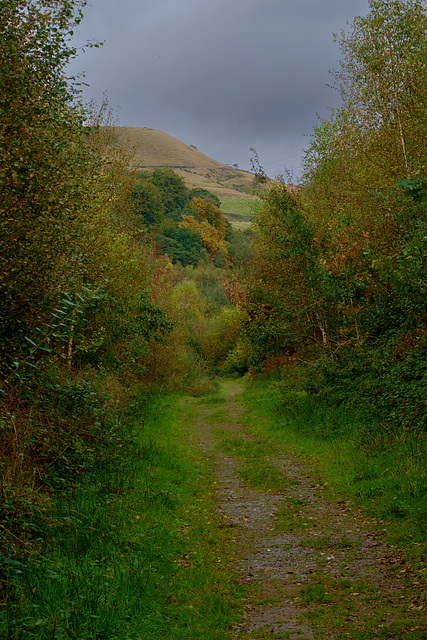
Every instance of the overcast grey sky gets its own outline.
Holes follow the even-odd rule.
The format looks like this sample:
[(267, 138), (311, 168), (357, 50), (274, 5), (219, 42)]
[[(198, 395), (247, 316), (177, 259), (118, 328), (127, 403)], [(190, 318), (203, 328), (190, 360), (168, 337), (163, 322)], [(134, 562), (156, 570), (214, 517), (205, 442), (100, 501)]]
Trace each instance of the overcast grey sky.
[(89, 41), (106, 41), (103, 47), (83, 52), (71, 66), (72, 73), (84, 72), (90, 87), (84, 90), (83, 100), (94, 99), (100, 103), (105, 91), (112, 109), (119, 108), (119, 124), (123, 126), (144, 126), (162, 130), (186, 143), (195, 145), (201, 152), (230, 165), (236, 163), (243, 169), (250, 169), (250, 147), (255, 147), (266, 172), (273, 176), (283, 172), (285, 166), (299, 176), (301, 151), (309, 145), (309, 135), (319, 118), (328, 116), (328, 107), (337, 104), (338, 95), (325, 85), (333, 80), (328, 71), (338, 67), (339, 47), (333, 40), (333, 33), (339, 33), (358, 15), (367, 15), (369, 0), (90, 0), (84, 11), (85, 19), (76, 31), (76, 45)]

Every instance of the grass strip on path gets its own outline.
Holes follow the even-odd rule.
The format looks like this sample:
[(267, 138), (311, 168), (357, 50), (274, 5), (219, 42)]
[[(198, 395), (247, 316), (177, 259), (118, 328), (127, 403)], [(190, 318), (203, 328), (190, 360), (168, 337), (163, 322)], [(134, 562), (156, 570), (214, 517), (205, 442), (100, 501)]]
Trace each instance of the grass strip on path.
[[(382, 608), (384, 620), (375, 630), (368, 624), (363, 632), (363, 621), (351, 612), (348, 622), (355, 623), (351, 638), (427, 638), (427, 625), (420, 625), (420, 620), (425, 620), (427, 609), (427, 580), (426, 561), (427, 543), (426, 522), (427, 518), (425, 457), (422, 456), (423, 443), (403, 438), (394, 442), (374, 442), (369, 439), (369, 425), (358, 424), (359, 417), (344, 407), (327, 407), (308, 397), (304, 392), (294, 391), (276, 379), (257, 378), (244, 392), (248, 424), (255, 437), (268, 439), (271, 450), (284, 453), (302, 464), (312, 476), (313, 482), (327, 499), (334, 501), (347, 513), (353, 515), (356, 526), (366, 530), (384, 547), (384, 556), (377, 561), (394, 584), (393, 591), (400, 590), (401, 614), (392, 622), (378, 592), (378, 612)], [(313, 523), (303, 519), (307, 508), (303, 498), (299, 505), (288, 499), (279, 515), (279, 527), (285, 531), (306, 530), (305, 539), (300, 539), (299, 546), (324, 550), (324, 555), (332, 558), (337, 555), (333, 548), (348, 549), (349, 559), (355, 552), (354, 536), (336, 541), (331, 537), (332, 531), (319, 537), (319, 525), (313, 532)], [(317, 607), (309, 614), (313, 623), (326, 625), (334, 610), (339, 619), (339, 605), (333, 597), (334, 591), (342, 600), (346, 588), (355, 594), (354, 598), (363, 598), (366, 587), (351, 588), (347, 576), (343, 576), (342, 589), (332, 589), (329, 577), (316, 571), (312, 575), (310, 583), (301, 590), (303, 602), (317, 602)], [(360, 441), (360, 434), (365, 430), (364, 440)]]
[(336, 489), (353, 500), (372, 518), (377, 527), (385, 536), (385, 541), (396, 546), (421, 577), (427, 578), (427, 441), (425, 435), (402, 432), (398, 435), (388, 432), (386, 426), (375, 424), (374, 417), (369, 424), (365, 416), (359, 416), (356, 411), (344, 406), (330, 407), (303, 392), (291, 390), (285, 382), (272, 378), (259, 377), (246, 391), (245, 398), (251, 424), (300, 454), (306, 455), (306, 460), (327, 485)]
[[(250, 638), (303, 638), (315, 640), (322, 638), (369, 640), (379, 639), (422, 640), (427, 637), (426, 610), (426, 586), (421, 576), (410, 570), (398, 548), (383, 542), (383, 526), (368, 517), (346, 494), (332, 489), (332, 482), (327, 480), (321, 452), (305, 450), (296, 433), (286, 435), (282, 413), (279, 427), (277, 413), (271, 410), (268, 381), (248, 387), (244, 395), (248, 412), (244, 415), (236, 381), (222, 381), (223, 396), (235, 398), (205, 417), (217, 442), (214, 461), (220, 486), (218, 497), (237, 539), (235, 554), (241, 578), (249, 584), (250, 592), (246, 600), (247, 613), (244, 628)], [(333, 470), (337, 477), (346, 470)]]

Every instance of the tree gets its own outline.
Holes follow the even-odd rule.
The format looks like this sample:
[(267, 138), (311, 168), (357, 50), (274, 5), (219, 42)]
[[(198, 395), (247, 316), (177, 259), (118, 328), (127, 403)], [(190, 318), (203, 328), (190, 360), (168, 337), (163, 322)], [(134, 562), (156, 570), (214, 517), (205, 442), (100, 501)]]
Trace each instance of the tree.
[(252, 247), (254, 258), (239, 293), (245, 332), (259, 359), (285, 348), (305, 353), (305, 361), (316, 365), (308, 370), (309, 388), (340, 402), (354, 403), (381, 419), (381, 424), (425, 431), (426, 277), (426, 217), (425, 134), (427, 127), (427, 17), (422, 0), (369, 0), (370, 12), (366, 17), (357, 18), (340, 40), (343, 57), (335, 79), (343, 103), (316, 127), (306, 157), (305, 172), (301, 187), (295, 195), (276, 185), (268, 189), (255, 222), (256, 237)]
[(176, 174), (173, 170), (167, 167), (154, 169), (152, 173), (152, 183), (161, 191), (163, 198), (163, 202), (167, 213), (171, 213), (175, 209), (180, 209), (186, 206), (189, 201), (189, 190), (186, 186), (182, 178)]
[(183, 214), (180, 226), (195, 234), (199, 234), (201, 239), (201, 245), (207, 249), (212, 259), (218, 256), (223, 256), (223, 266), (228, 265), (228, 252), (224, 241), (225, 231), (223, 233), (213, 226), (205, 219), (200, 221), (191, 215), (187, 215)]
[(65, 66), (76, 51), (67, 44), (74, 25), (80, 21), (82, 3), (76, 0), (53, 2), (45, 0), (21, 0), (14, 2), (0, 1), (0, 49), (3, 61), (0, 71), (0, 203), (0, 357), (2, 373), (12, 380), (22, 375), (22, 363), (36, 364), (45, 357), (45, 364), (67, 363), (68, 369), (95, 349), (113, 352), (126, 333), (124, 326), (130, 318), (135, 317), (134, 330), (145, 342), (143, 323), (136, 312), (141, 298), (150, 287), (150, 266), (146, 248), (138, 242), (134, 216), (131, 211), (131, 196), (135, 176), (128, 170), (129, 160), (112, 143), (112, 128), (107, 105), (83, 108), (75, 101), (76, 93), (72, 84), (64, 80)]
[(0, 217), (1, 230), (0, 251), (0, 328), (1, 360), (10, 362), (18, 345), (31, 327), (40, 323), (56, 295), (68, 259), (73, 260), (73, 239), (80, 233), (79, 218), (84, 196), (83, 176), (88, 176), (95, 170), (94, 161), (86, 146), (87, 129), (83, 126), (85, 115), (73, 102), (76, 91), (64, 79), (66, 65), (76, 52), (68, 43), (73, 26), (81, 20), (81, 3), (74, 0), (51, 2), (44, 0), (0, 0), (0, 54), (2, 61), (0, 72)]
[[(366, 335), (378, 335), (387, 331), (388, 323), (413, 322), (397, 290), (397, 278), (391, 274), (404, 266), (406, 275), (418, 273), (417, 262), (422, 231), (425, 227), (425, 212), (421, 207), (409, 206), (403, 201), (398, 182), (411, 176), (423, 180), (424, 168), (424, 140), (427, 123), (427, 18), (423, 4), (418, 0), (371, 0), (369, 14), (362, 18), (356, 18), (347, 33), (341, 32), (340, 45), (343, 56), (335, 79), (343, 104), (316, 128), (306, 158), (306, 171), (304, 181), (304, 197), (308, 214), (318, 237), (326, 230), (328, 239), (323, 248), (324, 288), (323, 294), (336, 311), (337, 331), (335, 338), (340, 345), (363, 341)], [(407, 287), (413, 291), (418, 285), (415, 281)], [(413, 258), (413, 269), (408, 263)]]
[(371, 0), (369, 15), (356, 18), (348, 33), (342, 32), (340, 42), (342, 57), (340, 68), (335, 74), (336, 85), (342, 100), (341, 106), (316, 128), (306, 157), (305, 182), (308, 197), (315, 204), (317, 219), (322, 218), (322, 224), (336, 224), (333, 220), (346, 218), (348, 224), (354, 225), (355, 237), (367, 233), (373, 242), (386, 254), (400, 231), (392, 212), (399, 208), (399, 198), (396, 182), (411, 172), (421, 172), (424, 161), (424, 134), (427, 124), (426, 100), (427, 96), (427, 18), (420, 0)]
[(201, 197), (193, 197), (189, 205), (189, 208), (193, 209), (197, 214), (199, 221), (206, 221), (218, 231), (223, 239), (225, 238), (227, 223), (221, 210), (213, 203)]
[(318, 257), (322, 243), (315, 235), (298, 194), (282, 183), (271, 183), (263, 195), (261, 205), (257, 213), (254, 226), (255, 235), (252, 247), (253, 256), (245, 271), (243, 302), (239, 303), (245, 313), (243, 325), (246, 335), (261, 359), (265, 356), (302, 350), (314, 342), (327, 343), (328, 337), (327, 320), (320, 289), (321, 278)]
[(202, 198), (213, 204), (219, 208), (220, 208), (221, 204), (219, 197), (214, 194), (203, 188), (194, 188), (190, 190), (190, 201), (194, 198)]
[(133, 192), (132, 196), (135, 213), (141, 215), (145, 225), (148, 227), (160, 223), (165, 212), (166, 208), (162, 198), (162, 194), (158, 187), (151, 180), (146, 178), (139, 184), (137, 184)]
[(182, 266), (193, 265), (197, 265), (202, 258), (201, 236), (198, 232), (194, 232), (184, 227), (176, 226), (172, 226), (171, 228), (163, 230), (163, 234), (156, 236), (156, 243), (159, 248), (171, 258), (174, 264), (180, 262)]
[(416, 0), (370, 0), (370, 13), (364, 18), (356, 18), (348, 34), (342, 33), (340, 45), (343, 56), (340, 69), (335, 76), (345, 112), (351, 113), (360, 137), (376, 133), (387, 140), (387, 146), (384, 150), (392, 161), (393, 168), (401, 174), (408, 174), (421, 159), (423, 151), (423, 139), (421, 133), (427, 122), (425, 109), (427, 70), (427, 20), (422, 1)]

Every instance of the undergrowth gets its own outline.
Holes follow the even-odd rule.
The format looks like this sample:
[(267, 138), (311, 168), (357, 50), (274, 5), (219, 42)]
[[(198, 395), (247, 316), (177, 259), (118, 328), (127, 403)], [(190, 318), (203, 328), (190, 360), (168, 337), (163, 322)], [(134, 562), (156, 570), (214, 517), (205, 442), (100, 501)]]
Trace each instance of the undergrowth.
[(0, 557), (2, 576), (0, 635), (9, 640), (32, 638), (59, 640), (128, 640), (169, 638), (178, 640), (187, 637), (215, 640), (225, 637), (235, 615), (236, 587), (226, 568), (216, 565), (218, 549), (227, 533), (217, 527), (218, 516), (214, 512), (203, 458), (196, 459), (186, 445), (191, 424), (181, 419), (173, 401), (162, 396), (134, 397), (114, 427), (114, 445), (91, 465), (86, 464), (47, 489), (34, 488), (13, 499), (4, 492), (2, 498), (2, 549)]
[(275, 375), (268, 377), (257, 377), (245, 392), (245, 401), (248, 409), (250, 422), (255, 429), (268, 430), (290, 446), (298, 453), (306, 455), (312, 464), (331, 487), (352, 497), (377, 524), (384, 533), (386, 541), (403, 549), (407, 560), (417, 566), (420, 572), (426, 574), (427, 548), (427, 477), (426, 468), (427, 438), (418, 432), (403, 428), (399, 430), (381, 424), (373, 415), (369, 421), (366, 412), (344, 404), (331, 404), (324, 398), (319, 398), (304, 391), (296, 378), (289, 377), (285, 379)]

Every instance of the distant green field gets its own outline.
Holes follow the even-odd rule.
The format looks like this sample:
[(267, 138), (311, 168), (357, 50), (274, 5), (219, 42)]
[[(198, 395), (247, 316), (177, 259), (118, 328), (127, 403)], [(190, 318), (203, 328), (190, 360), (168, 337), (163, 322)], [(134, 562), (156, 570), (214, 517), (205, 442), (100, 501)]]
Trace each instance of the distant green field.
[(251, 221), (249, 218), (235, 214), (224, 213), (224, 216), (234, 229), (241, 231), (248, 229), (251, 225)]
[(238, 216), (242, 216), (252, 218), (253, 214), (253, 207), (258, 200), (255, 196), (241, 197), (226, 197), (220, 198), (221, 202), (221, 210), (225, 213), (233, 214)]

